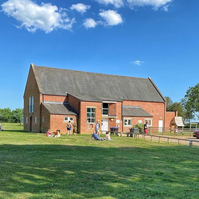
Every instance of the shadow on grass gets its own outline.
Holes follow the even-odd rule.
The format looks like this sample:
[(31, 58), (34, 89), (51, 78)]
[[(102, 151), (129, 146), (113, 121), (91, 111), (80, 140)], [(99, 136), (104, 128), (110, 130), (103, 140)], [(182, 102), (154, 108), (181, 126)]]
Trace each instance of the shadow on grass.
[(117, 148), (111, 147), (107, 148), (90, 146), (46, 145), (0, 145), (0, 151), (1, 165), (0, 193), (7, 197), (12, 197), (16, 194), (19, 198), (25, 194), (31, 194), (26, 198), (40, 198), (44, 197), (57, 198), (120, 198), (145, 198), (149, 197), (158, 198), (183, 198), (187, 197), (194, 198), (198, 195), (197, 186), (199, 178), (198, 174), (198, 154), (197, 149), (191, 149), (192, 157), (187, 147), (179, 146), (164, 147), (158, 146), (152, 148), (126, 147), (121, 147)]
[[(7, 132), (12, 132), (25, 133), (29, 133), (29, 132), (22, 130), (8, 130), (10, 129), (6, 130), (8, 129), (2, 131)], [(31, 133), (31, 132), (30, 131), (30, 133)]]

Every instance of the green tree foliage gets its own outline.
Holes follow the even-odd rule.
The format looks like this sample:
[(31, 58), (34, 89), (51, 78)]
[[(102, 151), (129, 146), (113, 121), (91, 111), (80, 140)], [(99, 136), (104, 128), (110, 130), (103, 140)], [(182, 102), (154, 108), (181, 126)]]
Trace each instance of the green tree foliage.
[(171, 105), (171, 110), (174, 111), (178, 111), (178, 116), (180, 116), (184, 118), (185, 118), (185, 112), (181, 103), (182, 102), (176, 102)]
[(166, 101), (166, 110), (169, 111), (178, 111), (178, 116), (180, 116), (184, 118), (185, 118), (185, 114), (186, 114), (181, 103), (182, 102), (174, 102), (174, 104), (170, 97), (165, 97)]
[(23, 109), (18, 108), (12, 111), (12, 121), (18, 123), (16, 122), (20, 122), (20, 121), (23, 116)]
[(189, 88), (186, 92), (186, 94), (182, 100), (181, 103), (182, 101), (182, 106), (183, 106), (186, 112), (186, 119), (193, 119), (196, 115), (198, 119), (199, 117), (199, 83), (193, 87), (189, 87)]
[(165, 96), (167, 97), (165, 97), (166, 101), (166, 109), (167, 111), (171, 111), (171, 107), (173, 103), (173, 102), (170, 97)]
[(0, 109), (0, 121), (3, 122), (14, 122), (19, 123), (21, 118), (23, 117), (23, 109), (18, 108), (12, 111), (11, 110), (10, 108), (6, 108), (4, 109)]

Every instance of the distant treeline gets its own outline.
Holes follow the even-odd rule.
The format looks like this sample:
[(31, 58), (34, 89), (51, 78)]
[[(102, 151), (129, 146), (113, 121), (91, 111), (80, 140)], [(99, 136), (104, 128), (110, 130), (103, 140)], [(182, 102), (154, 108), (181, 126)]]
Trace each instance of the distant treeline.
[(16, 123), (20, 123), (23, 117), (23, 109), (18, 108), (14, 110), (11, 110), (10, 108), (6, 108), (4, 109), (0, 109), (0, 122), (7, 122)]

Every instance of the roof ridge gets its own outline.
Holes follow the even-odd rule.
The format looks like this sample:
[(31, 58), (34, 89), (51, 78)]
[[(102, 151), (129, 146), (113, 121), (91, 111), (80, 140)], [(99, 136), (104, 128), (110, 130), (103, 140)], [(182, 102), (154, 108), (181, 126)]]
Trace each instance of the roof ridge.
[(34, 67), (50, 69), (61, 70), (75, 72), (77, 72), (91, 74), (103, 75), (108, 76), (114, 76), (119, 77), (132, 78), (139, 79), (143, 79), (147, 80), (149, 78), (137, 77), (129, 76), (121, 75), (107, 74), (103, 73), (91, 72), (87, 71), (75, 70), (70, 69), (58, 68), (51, 67), (45, 66), (41, 66), (35, 65), (32, 63), (30, 64), (35, 66)]

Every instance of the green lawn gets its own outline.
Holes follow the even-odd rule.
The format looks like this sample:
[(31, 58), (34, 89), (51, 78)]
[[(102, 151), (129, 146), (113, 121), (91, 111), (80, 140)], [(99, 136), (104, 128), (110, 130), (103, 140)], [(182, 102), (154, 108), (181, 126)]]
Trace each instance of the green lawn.
[(21, 131), (23, 127), (16, 124), (3, 124), (4, 131), (0, 132), (0, 199), (9, 198), (22, 199), (27, 198), (31, 199), (42, 198), (78, 198), (82, 199), (91, 198), (96, 199), (100, 198), (104, 199), (153, 198), (174, 198), (193, 198), (195, 199), (199, 197), (198, 182), (199, 184), (199, 147), (190, 147), (181, 145), (153, 142), (147, 140), (128, 137), (120, 137), (112, 136), (113, 141), (90, 141), (90, 135), (86, 135), (68, 136), (64, 135), (60, 138), (46, 138), (44, 134), (29, 133)]

